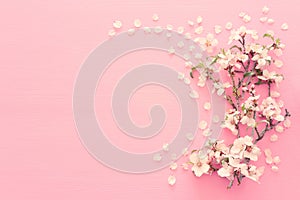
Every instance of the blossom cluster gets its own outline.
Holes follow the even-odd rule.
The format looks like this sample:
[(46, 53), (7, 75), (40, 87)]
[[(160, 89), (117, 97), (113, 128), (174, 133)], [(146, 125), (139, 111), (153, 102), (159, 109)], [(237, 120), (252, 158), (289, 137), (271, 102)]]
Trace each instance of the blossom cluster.
[(216, 171), (219, 176), (227, 178), (230, 181), (231, 185), (236, 178), (240, 184), (242, 178), (245, 177), (258, 182), (260, 177), (263, 173), (264, 169), (264, 166), (260, 167), (250, 164), (250, 161), (257, 161), (261, 151), (253, 142), (253, 137), (247, 136), (239, 138), (234, 141), (233, 145), (228, 146), (221, 140), (211, 143), (207, 152), (203, 154), (200, 150), (192, 152), (189, 158), (189, 162), (192, 166), (191, 170), (198, 178), (204, 174), (211, 174)]
[[(244, 26), (241, 27), (231, 30), (228, 43), (229, 47), (226, 49), (221, 49), (216, 55), (212, 56), (211, 63), (208, 65), (201, 63), (192, 68), (191, 74), (197, 70), (199, 74), (199, 81), (198, 86), (203, 87), (206, 81), (212, 81), (214, 88), (213, 92), (217, 92), (218, 96), (223, 96), (227, 102), (229, 107), (225, 114), (223, 122), (221, 126), (236, 137), (232, 144), (226, 145), (223, 140), (218, 140), (210, 144), (210, 146), (202, 149), (193, 151), (189, 158), (189, 162), (192, 166), (191, 170), (198, 178), (204, 174), (211, 174), (216, 171), (219, 176), (227, 178), (230, 182), (228, 187), (231, 187), (236, 179), (240, 185), (243, 178), (248, 178), (257, 182), (264, 171), (264, 166), (259, 167), (253, 164), (259, 158), (261, 151), (257, 143), (264, 138), (267, 132), (274, 130), (278, 132), (283, 132), (285, 126), (287, 129), (291, 124), (289, 119), (290, 113), (284, 107), (284, 103), (279, 98), (281, 94), (275, 90), (284, 79), (283, 75), (276, 71), (284, 65), (280, 58), (282, 56), (285, 46), (280, 39), (276, 39), (273, 31), (269, 31), (261, 36), (256, 30), (248, 29)], [(218, 43), (209, 34), (204, 43), (202, 39), (199, 45), (207, 44), (203, 48), (209, 53), (213, 52), (212, 48)], [(278, 156), (271, 158), (269, 151), (265, 152), (267, 164), (278, 164), (280, 160)], [(213, 75), (219, 72), (227, 74), (228, 80), (224, 83)], [(278, 136), (274, 133), (270, 138), (271, 142), (277, 141)], [(273, 165), (272, 170), (277, 171), (279, 166)], [(287, 30), (287, 25), (285, 24), (282, 30)], [(250, 21), (250, 16), (245, 18)]]

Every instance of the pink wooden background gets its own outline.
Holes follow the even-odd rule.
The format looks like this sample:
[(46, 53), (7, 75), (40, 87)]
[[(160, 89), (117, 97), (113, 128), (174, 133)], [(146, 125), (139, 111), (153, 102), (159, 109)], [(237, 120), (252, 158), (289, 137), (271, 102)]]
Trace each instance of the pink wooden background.
[[(33, 0), (23, 1), (11, 0), (0, 2), (0, 111), (0, 199), (145, 199), (275, 199), (296, 199), (300, 194), (298, 186), (300, 177), (299, 130), (300, 92), (299, 88), (300, 72), (298, 64), (299, 54), (299, 3), (295, 0), (252, 1), (240, 0), (219, 1), (215, 0), (123, 0), (69, 0), (43, 1)], [(226, 191), (227, 181), (214, 177), (205, 176), (199, 179), (180, 169), (176, 170), (177, 184), (171, 188), (167, 183), (167, 178), (170, 172), (166, 169), (151, 174), (135, 175), (117, 172), (102, 165), (89, 155), (78, 138), (73, 120), (72, 107), (72, 95), (73, 85), (80, 66), (91, 50), (107, 38), (107, 32), (113, 20), (121, 19), (127, 29), (135, 18), (140, 18), (144, 24), (153, 25), (151, 18), (153, 13), (158, 13), (160, 17), (159, 25), (171, 23), (177, 26), (184, 24), (190, 19), (194, 19), (199, 15), (204, 16), (204, 26), (211, 31), (214, 24), (224, 25), (228, 20), (237, 25), (242, 23), (237, 16), (240, 11), (247, 11), (254, 20), (248, 25), (265, 31), (258, 21), (261, 14), (261, 8), (267, 4), (271, 9), (269, 16), (275, 19), (275, 24), (268, 29), (278, 30), (282, 22), (288, 22), (290, 29), (286, 32), (279, 31), (279, 35), (287, 46), (284, 58), (286, 79), (280, 88), (282, 97), (292, 114), (292, 128), (279, 135), (280, 141), (271, 145), (273, 152), (281, 157), (280, 172), (274, 173), (268, 168), (259, 185), (250, 181)], [(145, 110), (138, 114), (133, 107), (131, 109), (133, 116), (144, 116), (132, 118), (141, 124), (147, 122)], [(117, 140), (117, 136), (111, 136), (120, 147), (126, 148), (127, 140)], [(170, 108), (169, 116), (176, 116), (178, 110)], [(164, 141), (151, 142), (158, 149)], [(139, 144), (131, 146), (129, 150), (139, 150)], [(174, 121), (175, 124), (179, 118), (173, 117)], [(170, 100), (162, 103), (169, 105)], [(141, 100), (138, 95), (136, 101)], [(111, 123), (112, 130), (115, 124)]]

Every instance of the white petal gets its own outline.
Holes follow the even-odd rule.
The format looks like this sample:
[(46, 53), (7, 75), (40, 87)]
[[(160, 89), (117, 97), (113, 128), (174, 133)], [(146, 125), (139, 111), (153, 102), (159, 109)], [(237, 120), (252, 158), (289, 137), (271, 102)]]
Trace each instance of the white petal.
[(284, 30), (288, 30), (288, 24), (287, 23), (283, 23), (281, 26), (281, 29)]
[(178, 26), (177, 32), (181, 34), (184, 32), (184, 27), (180, 26), (179, 28)]
[(239, 18), (240, 16), (241, 18), (245, 16), (247, 14), (244, 12), (240, 12), (239, 14)]
[(189, 24), (187, 25), (194, 26), (194, 22), (190, 20), (189, 19), (187, 23)]
[(185, 73), (179, 72), (178, 73), (178, 78), (179, 80), (183, 80), (185, 75), (183, 74)]
[(207, 127), (208, 123), (204, 120), (200, 121), (200, 122), (198, 127), (202, 130), (203, 130)]
[(191, 33), (185, 33), (184, 36), (185, 39), (191, 39), (192, 38)]
[(172, 47), (170, 47), (168, 51), (170, 55), (171, 54), (174, 54), (175, 53), (175, 49)]
[(191, 83), (190, 79), (187, 77), (184, 78), (184, 83), (188, 85)]
[(111, 37), (115, 35), (116, 34), (115, 30), (111, 30), (113, 29), (109, 30), (108, 35)]
[(266, 160), (267, 165), (268, 164), (272, 164), (273, 162), (273, 161), (272, 157), (267, 157)]
[(196, 20), (198, 24), (202, 23), (203, 19), (201, 16), (198, 16)]
[(160, 26), (157, 26), (154, 28), (154, 32), (158, 34), (162, 32), (163, 30), (164, 29)]
[(199, 98), (199, 95), (197, 91), (193, 90), (191, 91), (190, 91), (189, 95), (190, 97), (195, 99)]
[(187, 132), (186, 137), (189, 141), (192, 141), (194, 139), (194, 135), (192, 133), (188, 133)]
[(171, 175), (168, 177), (168, 181), (169, 185), (173, 186), (176, 182), (176, 180), (175, 176)]
[(283, 125), (287, 128), (289, 128), (291, 125), (291, 121), (288, 119), (286, 119), (283, 123)]
[(281, 68), (283, 66), (283, 62), (280, 60), (275, 60), (274, 63), (276, 67)]
[(278, 136), (276, 134), (272, 134), (270, 137), (270, 141), (273, 142), (277, 141), (278, 140)]
[(173, 30), (173, 26), (169, 24), (166, 26), (166, 29), (170, 31)]
[(133, 34), (134, 36), (135, 30), (136, 29), (130, 29), (127, 31), (128, 35), (132, 36)]
[(233, 25), (232, 24), (231, 22), (227, 22), (225, 26), (225, 27), (227, 30), (231, 30)]
[(278, 166), (273, 165), (271, 168), (273, 172), (278, 172), (279, 170)]
[(153, 155), (153, 160), (158, 162), (159, 161), (163, 158), (162, 157), (159, 153), (157, 153)]
[(281, 161), (279, 156), (275, 156), (273, 159), (273, 161), (275, 164), (279, 164)]
[(206, 110), (210, 110), (211, 109), (211, 105), (210, 102), (205, 102), (204, 105), (204, 109)]
[(198, 27), (193, 31), (197, 34), (201, 34), (203, 32), (203, 28), (204, 27), (200, 26)]
[(271, 25), (272, 23), (273, 25), (275, 21), (274, 20), (274, 19), (269, 18), (267, 21), (267, 23)]
[(258, 20), (260, 20), (260, 22), (264, 23), (265, 22), (269, 19), (266, 17), (262, 17)]
[(222, 27), (219, 25), (217, 25), (213, 28), (215, 29), (215, 33), (218, 34), (222, 32)]
[(283, 126), (279, 125), (278, 124), (275, 128), (275, 131), (279, 133), (282, 133), (284, 130)]
[(169, 151), (169, 145), (170, 144), (166, 143), (162, 145), (164, 146), (162, 147), (164, 151), (167, 151), (165, 152)]
[(220, 120), (219, 116), (218, 115), (214, 115), (213, 117), (213, 121), (214, 123), (218, 123)]
[(246, 14), (243, 18), (243, 21), (247, 23), (251, 21), (251, 16), (247, 15)]
[(134, 22), (134, 26), (137, 28), (141, 27), (142, 24), (140, 19), (135, 19)]
[(226, 91), (222, 88), (221, 88), (217, 90), (217, 95), (220, 96)]
[(179, 48), (183, 48), (184, 46), (184, 42), (183, 41), (179, 41), (177, 44), (177, 45)]
[(262, 13), (265, 14), (267, 14), (269, 12), (269, 8), (266, 6), (265, 5), (262, 9)]
[(266, 157), (271, 157), (272, 155), (272, 153), (270, 149), (265, 149), (264, 152)]
[(122, 26), (122, 22), (118, 20), (117, 20), (113, 22), (113, 27), (117, 29), (120, 29)]
[(166, 35), (167, 38), (169, 38), (173, 35), (171, 33), (167, 32)]
[(204, 134), (202, 135), (207, 137), (211, 135), (212, 133), (213, 132), (209, 129), (205, 129), (202, 134)]
[(175, 162), (171, 164), (170, 167), (171, 170), (176, 170), (177, 168), (177, 162), (176, 164)]
[(276, 98), (280, 97), (280, 93), (276, 91), (271, 91), (271, 97)]
[(153, 14), (152, 19), (154, 21), (158, 21), (159, 19), (159, 18), (158, 14), (154, 13), (156, 14)]
[(151, 28), (149, 27), (144, 27), (143, 29), (145, 33), (151, 33)]
[(182, 166), (182, 167), (184, 170), (188, 170), (188, 164), (187, 163), (183, 163)]

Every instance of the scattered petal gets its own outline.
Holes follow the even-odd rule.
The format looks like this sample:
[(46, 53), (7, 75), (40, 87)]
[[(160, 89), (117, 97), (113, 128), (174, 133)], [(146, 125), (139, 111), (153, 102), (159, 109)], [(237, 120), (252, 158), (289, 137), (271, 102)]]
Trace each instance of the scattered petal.
[(195, 99), (199, 98), (199, 95), (197, 91), (193, 90), (191, 91), (190, 91), (189, 95), (190, 97)]
[(222, 88), (219, 88), (217, 91), (217, 95), (220, 96), (226, 91)]
[(170, 144), (167, 143), (163, 144), (163, 148), (162, 146), (163, 151), (167, 152), (168, 150), (169, 152), (169, 145)]
[(144, 27), (143, 29), (145, 33), (151, 33), (151, 28), (149, 27)]
[(154, 13), (156, 14), (153, 14), (152, 19), (154, 21), (158, 21), (159, 19), (159, 18), (158, 14)]
[(222, 32), (222, 27), (219, 25), (215, 25), (214, 30), (215, 28), (215, 33), (218, 34)]
[(278, 172), (279, 170), (278, 166), (273, 165), (271, 168), (273, 172)]
[(246, 14), (243, 18), (243, 21), (247, 23), (251, 21), (251, 16), (250, 16)]
[(206, 129), (206, 128), (208, 124), (205, 120), (204, 120), (200, 121), (200, 122), (198, 127), (202, 130)]
[(276, 98), (280, 97), (280, 93), (276, 91), (271, 91), (271, 97)]
[(162, 158), (161, 154), (157, 153), (153, 155), (153, 160), (158, 162), (158, 160), (159, 162)]
[(180, 34), (182, 34), (184, 31), (185, 30), (184, 27), (180, 26), (179, 28), (178, 26), (177, 32)]
[(136, 29), (130, 29), (127, 31), (128, 35), (132, 36), (133, 34), (134, 36), (135, 30)]
[(212, 133), (212, 131), (210, 129), (206, 129), (202, 132), (203, 136), (207, 137), (211, 135)]
[(198, 16), (196, 20), (198, 24), (202, 23), (203, 19), (201, 16)]
[(275, 164), (279, 164), (281, 161), (279, 156), (275, 156), (273, 159), (273, 161)]
[(184, 148), (182, 151), (182, 155), (187, 156), (188, 154), (188, 148)]
[(272, 155), (272, 153), (270, 149), (265, 149), (264, 152), (266, 157), (271, 157)]
[(194, 26), (194, 22), (190, 20), (189, 19), (187, 23), (189, 24), (187, 25)]
[(179, 48), (183, 48), (184, 47), (184, 43), (185, 42), (181, 41), (177, 43), (177, 45)]
[(204, 27), (200, 26), (198, 27), (193, 31), (197, 34), (201, 34), (203, 32), (203, 28)]
[(265, 17), (261, 17), (260, 20), (259, 18), (260, 22), (265, 23), (268, 19), (268, 18), (264, 16)]
[(174, 54), (175, 53), (175, 49), (172, 47), (170, 47), (168, 51), (170, 55), (171, 54)]
[(219, 116), (218, 115), (214, 115), (213, 117), (213, 121), (214, 123), (218, 123), (220, 120)]
[(184, 83), (188, 85), (191, 83), (190, 79), (187, 77), (184, 78)]
[(113, 27), (117, 29), (120, 29), (122, 26), (122, 22), (118, 20), (117, 20), (113, 22)]
[(176, 182), (176, 180), (175, 176), (171, 175), (168, 177), (168, 181), (169, 185), (173, 186)]
[(177, 166), (177, 162), (176, 164), (175, 162), (171, 164), (170, 167), (171, 170), (176, 170), (178, 165)]
[(266, 160), (267, 165), (268, 164), (272, 164), (273, 162), (273, 161), (272, 157), (267, 157)]
[(169, 24), (166, 26), (166, 29), (170, 31), (173, 30), (173, 26)]
[(283, 66), (283, 62), (280, 60), (275, 60), (274, 63), (276, 67), (281, 68)]
[(211, 105), (210, 102), (205, 102), (204, 105), (204, 109), (206, 110), (210, 110), (211, 109)]
[(283, 23), (281, 26), (281, 29), (284, 30), (288, 30), (288, 24), (287, 23)]
[(231, 30), (233, 26), (234, 25), (230, 22), (227, 22), (225, 26), (225, 27), (227, 30)]
[(178, 159), (177, 158), (177, 154), (176, 153), (172, 153), (171, 155), (171, 159), (174, 160)]
[(179, 80), (183, 80), (185, 75), (183, 74), (185, 73), (179, 72), (178, 73), (178, 78)]
[[(193, 63), (191, 61), (187, 61), (186, 63), (185, 61), (185, 67), (188, 68), (188, 69), (193, 67)], [(195, 47), (194, 46), (194, 48), (195, 48)]]
[(115, 30), (111, 29), (110, 31), (109, 29), (108, 35), (111, 37), (116, 35), (116, 34)]
[(246, 14), (245, 12), (240, 12), (239, 15), (239, 17), (243, 18)]
[(278, 140), (278, 136), (276, 134), (272, 134), (270, 137), (270, 141), (273, 142), (277, 141)]
[(270, 9), (266, 6), (265, 5), (262, 9), (262, 13), (265, 14), (267, 14), (268, 13)]
[(287, 128), (289, 128), (291, 125), (291, 121), (288, 119), (286, 119), (283, 123), (283, 125)]
[(274, 22), (274, 19), (269, 18), (267, 21), (267, 23), (271, 25), (274, 24), (275, 20)]
[(154, 29), (154, 32), (157, 33), (157, 34), (162, 32), (163, 30), (164, 29), (160, 26), (156, 26)]
[(191, 39), (192, 38), (191, 33), (185, 33), (184, 37), (185, 35), (185, 39)]
[(189, 141), (192, 141), (194, 139), (194, 135), (192, 133), (188, 133), (187, 132), (186, 137)]
[(169, 32), (167, 32), (166, 35), (167, 38), (169, 38), (173, 35)]
[(188, 170), (188, 166), (189, 167), (187, 163), (183, 163), (182, 166), (182, 167), (184, 170)]
[(275, 131), (279, 133), (282, 133), (284, 130), (283, 126), (279, 125), (278, 124), (275, 128)]
[(134, 26), (137, 28), (141, 27), (142, 24), (140, 19), (135, 19), (134, 22)]

